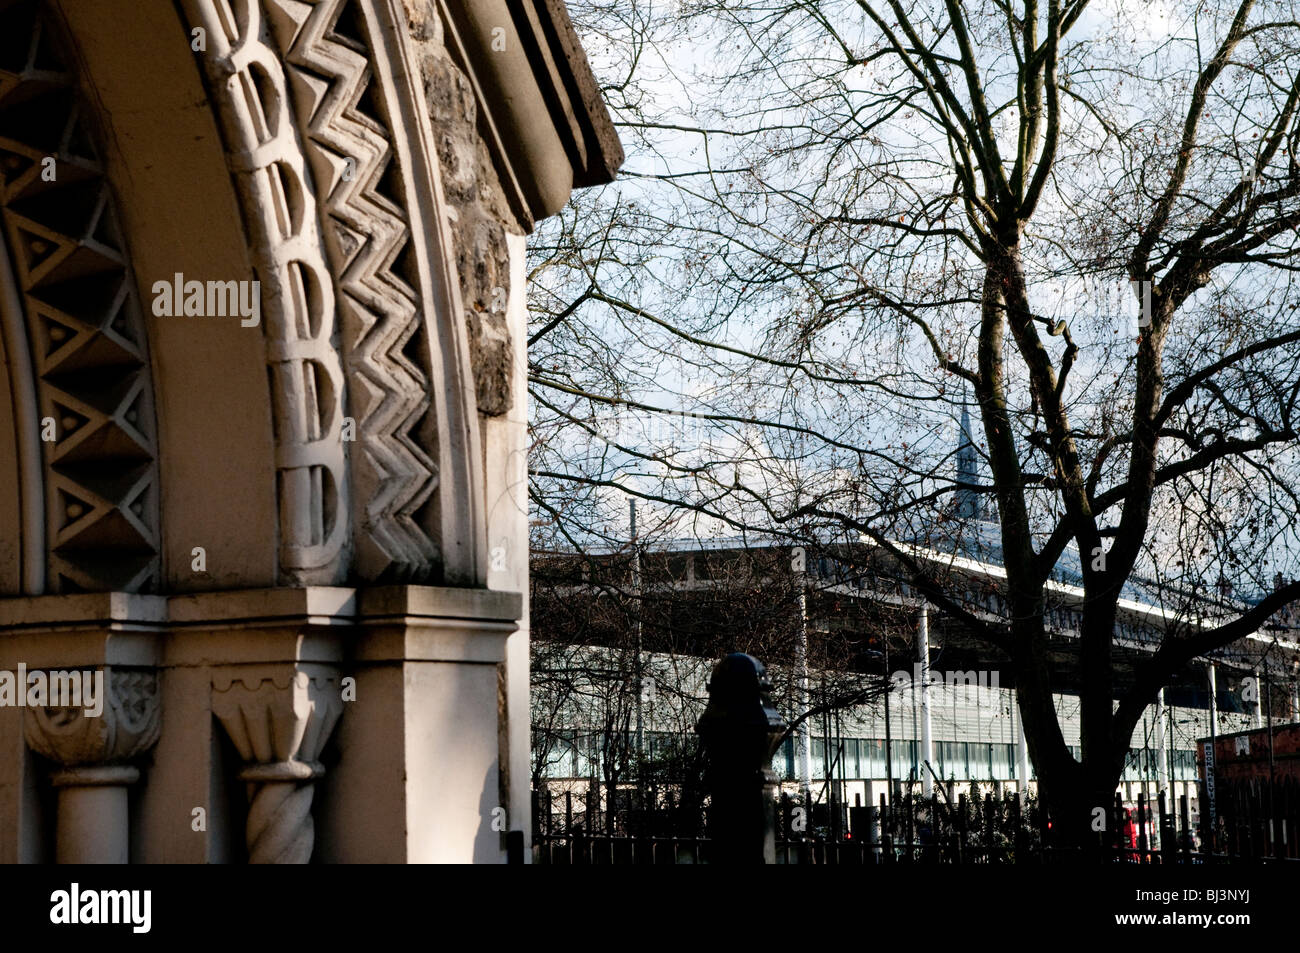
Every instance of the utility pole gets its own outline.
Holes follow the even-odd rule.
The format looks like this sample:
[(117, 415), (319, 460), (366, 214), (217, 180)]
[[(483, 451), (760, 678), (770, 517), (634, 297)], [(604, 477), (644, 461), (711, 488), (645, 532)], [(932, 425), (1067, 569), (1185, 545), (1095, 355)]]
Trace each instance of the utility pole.
[(929, 766), (934, 761), (929, 692), (929, 677), (930, 669), (928, 615), (928, 608), (923, 602), (919, 611), (917, 635), (917, 654), (920, 662), (919, 681), (921, 719), (922, 761), (926, 767), (923, 773), (923, 790), (927, 798), (933, 796), (933, 781)]
[(1269, 665), (1266, 657), (1264, 668), (1264, 676), (1266, 680), (1266, 711), (1269, 761), (1269, 796), (1268, 800), (1269, 820), (1269, 843), (1271, 856), (1276, 857), (1277, 851), (1274, 831), (1276, 820), (1274, 800), (1275, 778), (1274, 744), (1271, 694), (1271, 678), (1269, 678)]
[(887, 686), (885, 696), (885, 761), (888, 802), (892, 811), (894, 799), (892, 760), (892, 739), (890, 709), (891, 705), (893, 683), (890, 670), (889, 655), (889, 635), (887, 630), (883, 636), (884, 668)]
[[(1157, 785), (1157, 794), (1164, 792), (1167, 798), (1171, 798), (1170, 783), (1170, 762), (1167, 757), (1164, 743), (1165, 723), (1165, 691), (1162, 687), (1157, 695), (1154, 718), (1155, 747), (1157, 755), (1156, 763)], [(1173, 804), (1171, 799), (1168, 803)]]
[[(1166, 705), (1165, 709), (1168, 722), (1168, 756), (1170, 787), (1170, 798), (1169, 803), (1171, 815), (1175, 810), (1175, 805), (1181, 804), (1180, 796), (1177, 795), (1178, 783), (1177, 765), (1175, 761), (1175, 722), (1172, 705)], [(1175, 847), (1181, 846), (1176, 838)], [(1184, 790), (1186, 790), (1186, 784), (1184, 778)], [(1186, 835), (1190, 838), (1189, 830)], [(1171, 828), (1173, 820), (1171, 816)]]
[(636, 742), (638, 793), (644, 809), (645, 787), (645, 771), (644, 724), (643, 703), (644, 693), (642, 667), (642, 611), (641, 568), (636, 516), (636, 499), (629, 499), (629, 522), (632, 551), (632, 583), (634, 599), (635, 691)]
[(1023, 714), (1018, 705), (1018, 688), (1017, 697), (1012, 701), (1011, 710), (1014, 722), (1016, 749), (1016, 769), (1018, 792), (1018, 796), (1022, 809), (1027, 808), (1029, 791), (1030, 769), (1027, 740), (1023, 727)]
[(1215, 775), (1217, 771), (1217, 738), (1218, 728), (1217, 705), (1217, 685), (1216, 662), (1210, 661), (1208, 673), (1210, 700), (1210, 726), (1211, 738), (1210, 747), (1205, 758), (1207, 793), (1208, 797), (1209, 835), (1206, 839), (1209, 850), (1212, 854), (1216, 845), (1217, 835), (1217, 820)]
[(1217, 664), (1211, 660), (1208, 670), (1208, 676), (1210, 699), (1210, 706), (1209, 711), (1211, 736), (1212, 742), (1216, 739), (1218, 730), (1217, 693)]
[[(808, 712), (810, 705), (810, 688), (807, 662), (808, 650), (808, 619), (806, 593), (805, 551), (800, 547), (792, 551), (792, 571), (795, 577), (799, 610), (799, 634), (796, 647), (796, 666), (799, 690), (799, 704), (803, 712)], [(810, 730), (806, 718), (800, 722), (795, 734), (796, 752), (801, 792), (806, 808), (811, 789), (811, 767)]]

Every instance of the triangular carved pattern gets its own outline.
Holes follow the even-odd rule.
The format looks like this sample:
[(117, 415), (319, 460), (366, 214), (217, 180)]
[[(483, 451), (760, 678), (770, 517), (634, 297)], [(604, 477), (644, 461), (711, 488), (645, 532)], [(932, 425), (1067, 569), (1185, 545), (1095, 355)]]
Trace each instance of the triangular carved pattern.
[(385, 180), (396, 172), (390, 134), (381, 111), (369, 102), (375, 94), (362, 11), (354, 0), (267, 0), (265, 8), (283, 59), (322, 208), (326, 245), (342, 302), (345, 364), (349, 372), (351, 412), (356, 415), (360, 452), (352, 457), (359, 534), (357, 560), (359, 574), (369, 579), (428, 580), (438, 561), (438, 550), (416, 519), (437, 486), (436, 466), (415, 437), (430, 408), (428, 375), (407, 356), (408, 349), (424, 350), (418, 337), (424, 333), (415, 292), (395, 269), (411, 238), (404, 210), (385, 192)]
[[(160, 575), (158, 475), (152, 386), (142, 317), (109, 186), (78, 96), (76, 79), (40, 0), (0, 1), (0, 217), (23, 299), (42, 418), (54, 418), (55, 441), (41, 443), (44, 451), (49, 591), (156, 590)], [(44, 181), (46, 158), (54, 157), (54, 181)]]

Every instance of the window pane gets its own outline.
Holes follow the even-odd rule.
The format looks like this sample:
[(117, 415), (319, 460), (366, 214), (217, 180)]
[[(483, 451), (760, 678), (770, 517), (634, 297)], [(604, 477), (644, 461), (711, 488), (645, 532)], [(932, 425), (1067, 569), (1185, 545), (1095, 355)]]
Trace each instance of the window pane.
[(1139, 780), (1139, 776), (1137, 752), (1130, 750), (1126, 757), (1124, 769), (1122, 775), (1122, 780), (1131, 781)]
[(856, 779), (862, 777), (859, 766), (858, 741), (854, 739), (842, 739), (843, 776), (848, 779)]
[(593, 754), (593, 748), (594, 736), (585, 733), (577, 736), (574, 764), (575, 776), (580, 777), (588, 777), (593, 774), (595, 761)]
[(793, 738), (787, 738), (778, 749), (773, 758), (773, 770), (779, 779), (789, 779), (794, 777), (793, 769), (794, 749)]
[(1014, 776), (1014, 746), (1005, 744), (993, 744), (992, 749), (992, 772), (994, 780), (1011, 780)]
[(959, 742), (941, 742), (943, 770), (941, 774), (944, 779), (954, 778), (958, 780), (964, 780), (970, 777), (967, 755), (966, 744)]
[(895, 779), (906, 779), (917, 769), (915, 742), (906, 740), (893, 740), (892, 745), (892, 754), (894, 774)]
[(824, 779), (826, 774), (825, 765), (826, 746), (823, 738), (813, 737), (811, 741), (811, 773), (814, 778)]
[(884, 741), (877, 739), (859, 741), (860, 761), (860, 768), (863, 772), (863, 777), (872, 778), (885, 778), (885, 768)]

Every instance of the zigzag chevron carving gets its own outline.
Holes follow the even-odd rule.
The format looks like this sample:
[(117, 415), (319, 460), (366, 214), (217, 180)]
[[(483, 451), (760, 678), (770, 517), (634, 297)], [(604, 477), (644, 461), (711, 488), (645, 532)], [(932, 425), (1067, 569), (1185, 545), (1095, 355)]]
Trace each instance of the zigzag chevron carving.
[(348, 470), (342, 434), (343, 371), (334, 342), (337, 326), (334, 287), (323, 251), (313, 190), (298, 137), (282, 64), (270, 45), (259, 0), (180, 0), (190, 25), (204, 28), (209, 46), (199, 59), (207, 75), (248, 229), (254, 265), (262, 284), (264, 325), (274, 407), (280, 515), (280, 568), (282, 580), (297, 585), (336, 583), (347, 576), (350, 532)]
[(357, 416), (359, 453), (353, 453), (354, 512), (358, 528), (357, 570), (365, 579), (426, 579), (439, 561), (439, 550), (417, 522), (416, 515), (437, 487), (436, 466), (414, 437), (430, 408), (429, 378), (405, 352), (421, 353), (423, 329), (415, 293), (394, 267), (408, 245), (409, 231), (403, 207), (383, 193), (394, 159), (386, 117), (366, 98), (373, 96), (369, 46), (361, 10), (350, 0), (266, 0), (266, 9), (297, 106), (296, 111), (321, 202), (327, 251), (339, 286), (351, 410)]
[(146, 590), (156, 588), (160, 573), (158, 477), (153, 396), (144, 328), (110, 188), (91, 133), (82, 119), (75, 78), (38, 0), (0, 3), (0, 195), (0, 214), (22, 296), (31, 354), (11, 356), (10, 360), (32, 360), (42, 427), (56, 439), (43, 442), (47, 561), (45, 591)]

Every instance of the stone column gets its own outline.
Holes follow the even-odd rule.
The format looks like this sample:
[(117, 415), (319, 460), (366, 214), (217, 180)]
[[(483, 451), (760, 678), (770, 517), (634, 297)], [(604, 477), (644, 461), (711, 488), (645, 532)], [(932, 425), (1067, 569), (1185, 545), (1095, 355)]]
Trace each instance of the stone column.
[(506, 641), (516, 630), (523, 604), (518, 592), (394, 585), (360, 591), (356, 627), (350, 638), (347, 664), (356, 681), (339, 728), (338, 746), (344, 754), (324, 782), (318, 819), (322, 833), (319, 863), (505, 863), (508, 832), (526, 827), (531, 818), (511, 817), (503, 767), (508, 751)]
[[(0, 706), (0, 863), (127, 861), (128, 837), (139, 842), (139, 834), (129, 829), (127, 815), (128, 790), (140, 794), (146, 786), (129, 787), (140, 776), (130, 761), (154, 745), (159, 732), (161, 703), (157, 675), (166, 610), (166, 599), (150, 595), (119, 593), (82, 593), (0, 599), (0, 670), (17, 683), (31, 673), (99, 673), (103, 687), (102, 708), (91, 718), (75, 698), (45, 698), (46, 704)], [(48, 817), (43, 791), (52, 779), (57, 789), (53, 818)], [(72, 702), (72, 709), (47, 705), (52, 701)]]
[(339, 673), (331, 666), (305, 663), (294, 665), (224, 668), (213, 671), (213, 711), (245, 763), (238, 777), (247, 783), (250, 806), (245, 830), (249, 864), (308, 864), (314, 845), (314, 824), (311, 812), (315, 782), (325, 771), (317, 760), (342, 711)]
[(128, 762), (155, 744), (159, 733), (159, 712), (156, 673), (146, 670), (100, 669), (93, 676), (102, 678), (103, 708), (97, 716), (84, 707), (35, 707), (26, 709), (25, 736), (29, 747), (62, 767), (51, 774), (51, 782), (58, 791), (56, 858), (58, 863), (127, 863), (129, 859), (128, 787), (140, 779), (140, 771)]

